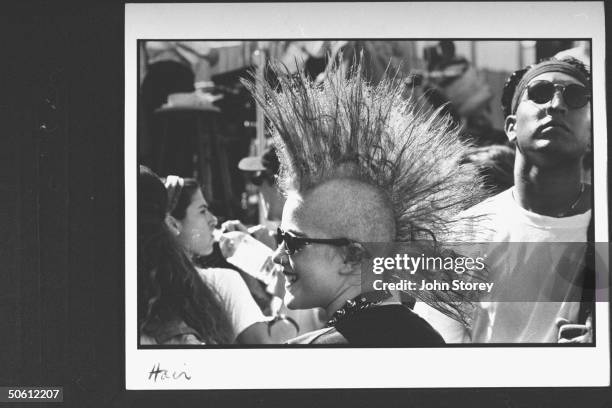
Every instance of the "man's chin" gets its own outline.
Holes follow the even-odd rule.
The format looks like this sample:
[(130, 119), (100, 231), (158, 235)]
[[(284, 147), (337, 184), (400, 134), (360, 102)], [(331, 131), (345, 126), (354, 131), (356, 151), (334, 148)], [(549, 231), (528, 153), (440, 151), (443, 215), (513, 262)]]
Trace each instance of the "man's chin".
[(556, 167), (560, 165), (564, 166), (579, 160), (581, 160), (585, 153), (583, 150), (577, 149), (569, 149), (557, 141), (545, 140), (539, 140), (527, 149), (523, 150), (522, 152), (529, 162), (535, 163), (544, 167)]
[(543, 139), (538, 139), (534, 140), (533, 144), (535, 150), (548, 148), (552, 146), (555, 141), (554, 141), (548, 138), (541, 138)]

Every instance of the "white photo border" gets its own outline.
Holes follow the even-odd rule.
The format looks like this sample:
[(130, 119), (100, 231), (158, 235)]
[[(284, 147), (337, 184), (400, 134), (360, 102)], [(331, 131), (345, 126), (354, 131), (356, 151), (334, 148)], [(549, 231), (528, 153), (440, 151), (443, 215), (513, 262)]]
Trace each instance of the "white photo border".
[[(210, 40), (346, 38), (467, 39), (536, 39), (575, 38), (592, 40), (593, 94), (594, 169), (595, 213), (598, 221), (595, 227), (596, 242), (608, 242), (607, 157), (605, 79), (605, 22), (603, 2), (570, 2), (362, 3), (320, 3), (129, 4), (125, 6), (125, 243), (125, 318), (126, 390), (194, 389), (278, 389), (335, 388), (546, 387), (610, 386), (609, 307), (608, 302), (596, 302), (596, 347), (501, 347), (372, 349), (354, 348), (298, 348), (184, 349), (137, 349), (136, 282), (136, 268), (137, 92), (138, 84), (137, 39), (206, 39)], [(158, 365), (176, 379), (154, 380), (149, 372)], [(581, 374), (568, 376), (568, 369)]]

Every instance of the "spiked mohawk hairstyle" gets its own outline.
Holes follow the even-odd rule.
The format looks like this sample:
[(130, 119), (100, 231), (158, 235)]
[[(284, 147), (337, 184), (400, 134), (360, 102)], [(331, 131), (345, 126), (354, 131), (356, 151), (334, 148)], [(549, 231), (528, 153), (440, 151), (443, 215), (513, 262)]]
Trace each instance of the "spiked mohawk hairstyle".
[[(424, 108), (411, 98), (405, 99), (406, 89), (398, 76), (387, 76), (375, 86), (369, 85), (364, 78), (362, 64), (353, 64), (346, 74), (337, 63), (328, 71), (323, 82), (316, 84), (301, 73), (291, 76), (286, 68), (280, 64), (272, 65), (280, 83), (276, 90), (262, 80), (243, 81), (270, 121), (270, 128), (280, 159), (279, 187), (285, 192), (294, 191), (304, 194), (327, 181), (339, 178), (347, 178), (363, 182), (376, 188), (386, 196), (393, 210), (395, 225), (395, 242), (409, 242), (424, 238), (445, 239), (455, 223), (457, 213), (479, 202), (483, 196), (476, 169), (470, 164), (459, 164), (469, 148), (459, 137), (459, 130), (448, 116), (441, 115), (441, 111)], [(464, 300), (451, 296), (443, 300), (431, 297), (421, 299), (447, 314), (458, 315), (434, 304), (439, 301), (447, 304)]]

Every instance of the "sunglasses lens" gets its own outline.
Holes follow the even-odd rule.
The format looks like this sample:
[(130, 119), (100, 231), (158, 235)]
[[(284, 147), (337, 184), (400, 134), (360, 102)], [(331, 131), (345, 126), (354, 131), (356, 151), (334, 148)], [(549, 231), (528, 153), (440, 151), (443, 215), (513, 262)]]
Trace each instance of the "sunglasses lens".
[(250, 182), (256, 186), (261, 186), (262, 182), (263, 182), (263, 178), (261, 175), (257, 175), (257, 176), (252, 177), (250, 181), (252, 181)]
[[(563, 98), (567, 106), (574, 109), (583, 107), (589, 102), (589, 93), (585, 87), (577, 84), (569, 84), (563, 88)], [(543, 81), (530, 85), (528, 88), (528, 98), (538, 104), (544, 104), (551, 101), (556, 91), (554, 83)]]
[(550, 82), (538, 82), (528, 87), (528, 98), (534, 102), (538, 104), (542, 104), (546, 103), (551, 100), (553, 96), (555, 91), (554, 84)]
[(295, 237), (284, 231), (279, 228), (277, 231), (277, 235), (276, 239), (277, 241), (277, 245), (280, 246), (284, 241), (285, 245), (286, 251), (290, 255), (302, 249), (306, 244), (301, 238)]
[(580, 108), (586, 105), (589, 100), (589, 96), (586, 88), (582, 86), (575, 84), (570, 84), (565, 88), (564, 95), (565, 101), (569, 107), (574, 108)]
[(284, 240), (286, 247), (287, 251), (289, 254), (293, 254), (299, 249), (298, 246), (297, 244), (296, 246), (296, 241), (290, 236), (286, 236), (285, 241)]
[(276, 238), (277, 246), (281, 246), (284, 242), (285, 244), (286, 251), (288, 254), (292, 254), (295, 252), (295, 248), (294, 244), (295, 242), (292, 236), (279, 228), (277, 230), (277, 234)]

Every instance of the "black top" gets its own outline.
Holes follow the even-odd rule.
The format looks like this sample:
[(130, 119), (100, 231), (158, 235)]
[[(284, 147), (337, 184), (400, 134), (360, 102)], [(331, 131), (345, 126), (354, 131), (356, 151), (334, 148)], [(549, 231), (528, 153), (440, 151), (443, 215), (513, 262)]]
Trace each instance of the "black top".
[(407, 307), (400, 304), (385, 304), (362, 310), (339, 321), (335, 326), (305, 334), (289, 341), (289, 344), (342, 344), (358, 346), (385, 346), (404, 347), (429, 346), (445, 344), (444, 340), (436, 330), (427, 322)]

